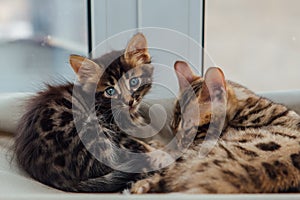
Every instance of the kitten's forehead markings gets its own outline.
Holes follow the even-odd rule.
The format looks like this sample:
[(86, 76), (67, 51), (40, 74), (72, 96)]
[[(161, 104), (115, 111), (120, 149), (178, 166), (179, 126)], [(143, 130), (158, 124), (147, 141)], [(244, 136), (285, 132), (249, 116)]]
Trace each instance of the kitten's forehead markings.
[(145, 69), (141, 67), (137, 68), (136, 68), (133, 73), (135, 76), (142, 76), (144, 74), (150, 75), (148, 74), (148, 70)]
[(117, 82), (115, 78), (113, 77), (109, 77), (108, 80), (109, 84), (112, 86), (116, 84)]
[(123, 75), (119, 81), (119, 84), (121, 88), (125, 90), (126, 89), (127, 91), (131, 91), (130, 83), (129, 82), (131, 77), (129, 76), (131, 75), (127, 75), (130, 73), (127, 72), (124, 77)]
[(118, 84), (118, 80), (114, 77), (110, 77), (108, 81), (103, 84), (104, 86), (103, 90), (107, 89), (109, 87), (114, 87), (114, 88), (117, 92), (119, 95), (121, 92), (121, 91)]
[(112, 77), (113, 81), (113, 84), (110, 86), (114, 87), (114, 89), (118, 92), (116, 93), (121, 94), (121, 90), (119, 86), (118, 81), (115, 77)]
[(130, 71), (131, 74), (129, 75), (134, 76), (135, 74), (135, 70), (130, 70)]

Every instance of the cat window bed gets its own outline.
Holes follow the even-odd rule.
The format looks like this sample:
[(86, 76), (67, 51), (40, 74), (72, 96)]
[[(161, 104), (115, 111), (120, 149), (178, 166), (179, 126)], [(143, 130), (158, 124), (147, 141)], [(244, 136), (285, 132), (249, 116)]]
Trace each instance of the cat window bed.
[[(32, 94), (18, 93), (14, 93), (10, 94), (0, 94), (0, 200), (13, 199), (40, 199), (38, 200), (49, 199), (53, 200), (58, 199), (74, 200), (79, 199), (110, 199), (114, 200), (121, 199), (153, 199), (157, 198), (162, 199), (201, 199), (205, 200), (214, 199), (265, 199), (300, 199), (300, 194), (250, 194), (228, 195), (204, 195), (200, 194), (196, 195), (174, 194), (159, 194), (143, 195), (99, 194), (86, 194), (68, 193), (57, 190), (44, 185), (34, 180), (29, 177), (17, 167), (16, 163), (13, 158), (12, 149), (13, 137), (13, 133), (15, 130), (17, 120), (20, 116), (22, 111), (21, 107), (25, 99)], [(288, 91), (267, 93), (263, 93), (262, 95), (268, 97), (276, 102), (283, 103), (300, 114), (300, 90), (295, 91)], [(171, 109), (170, 105), (167, 109)], [(166, 106), (166, 103), (161, 105)]]

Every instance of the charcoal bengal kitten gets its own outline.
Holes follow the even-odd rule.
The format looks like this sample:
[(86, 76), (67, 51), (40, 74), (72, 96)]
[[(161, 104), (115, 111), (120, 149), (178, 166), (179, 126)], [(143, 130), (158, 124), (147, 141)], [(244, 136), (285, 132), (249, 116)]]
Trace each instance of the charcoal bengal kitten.
[[(300, 116), (282, 105), (270, 101), (255, 94), (244, 87), (235, 83), (225, 80), (222, 71), (218, 68), (209, 68), (204, 78), (196, 76), (185, 62), (176, 62), (175, 69), (178, 77), (181, 93), (179, 100), (175, 109), (173, 124), (174, 132), (181, 133), (180, 142), (189, 137), (192, 129), (197, 133), (193, 142), (185, 153), (173, 164), (156, 174), (134, 184), (131, 191), (135, 193), (168, 192), (201, 193), (265, 193), (299, 191), (300, 184)], [(199, 105), (200, 117), (198, 121), (182, 117), (189, 105), (195, 103)], [(190, 83), (196, 98), (189, 98), (187, 83)], [(218, 137), (218, 130), (222, 131), (219, 139), (214, 138), (214, 134)], [(211, 142), (213, 146), (211, 150), (205, 151)], [(215, 109), (212, 113), (211, 102), (214, 102)], [(210, 136), (206, 141), (204, 139), (210, 131)], [(226, 110), (222, 109), (222, 105), (226, 105)]]
[[(135, 180), (142, 175), (135, 173), (125, 173), (135, 168), (147, 167), (148, 163), (153, 165), (153, 160), (144, 155), (145, 160), (136, 162), (120, 152), (126, 150), (137, 153), (153, 151), (151, 147), (136, 139), (126, 133), (126, 128), (132, 130), (135, 124), (140, 124), (144, 122), (138, 111), (141, 100), (151, 87), (153, 69), (148, 51), (145, 37), (139, 33), (132, 38), (124, 51), (114, 51), (94, 60), (76, 55), (70, 55), (70, 63), (78, 78), (79, 82), (75, 85), (71, 83), (57, 86), (50, 86), (28, 101), (26, 113), (19, 122), (15, 143), (15, 151), (18, 163), (31, 177), (45, 184), (65, 191), (78, 192), (111, 192), (120, 191), (125, 188), (130, 181)], [(94, 98), (94, 103), (85, 97), (90, 95)], [(118, 125), (126, 121), (121, 129)], [(122, 120), (116, 125), (116, 118)], [(95, 116), (90, 113), (95, 110)], [(76, 86), (76, 95), (74, 89)]]

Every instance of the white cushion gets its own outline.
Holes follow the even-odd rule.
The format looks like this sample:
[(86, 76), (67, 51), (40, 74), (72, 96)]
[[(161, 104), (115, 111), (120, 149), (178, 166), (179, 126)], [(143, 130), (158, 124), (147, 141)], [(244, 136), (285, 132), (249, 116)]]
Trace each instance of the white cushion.
[[(1, 94), (0, 97), (0, 200), (13, 199), (63, 199), (98, 199), (147, 199), (201, 199), (205, 200), (214, 199), (271, 199), (300, 199), (300, 194), (257, 194), (247, 195), (243, 194), (239, 195), (190, 195), (178, 194), (144, 195), (134, 196), (130, 195), (110, 194), (82, 194), (68, 193), (57, 190), (44, 185), (30, 178), (21, 170), (17, 166), (13, 156), (12, 146), (13, 140), (13, 134), (16, 129), (16, 124), (24, 110), (24, 102), (33, 94), (23, 93), (14, 93), (12, 94)], [(288, 91), (290, 92), (268, 93), (262, 95), (269, 97), (276, 102), (283, 103), (300, 113), (300, 91)], [(163, 105), (167, 109), (169, 116), (172, 112), (173, 100), (169, 100), (162, 103), (159, 101), (148, 101), (148, 103), (158, 103)]]

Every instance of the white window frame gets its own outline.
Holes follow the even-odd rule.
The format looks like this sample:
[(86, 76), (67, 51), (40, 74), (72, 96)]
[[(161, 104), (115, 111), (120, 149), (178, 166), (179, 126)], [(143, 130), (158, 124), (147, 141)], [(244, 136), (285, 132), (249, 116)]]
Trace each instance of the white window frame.
[[(87, 0), (88, 16), (88, 50), (93, 58), (92, 50), (101, 42), (120, 31), (125, 31), (124, 27), (128, 29), (137, 28), (143, 28), (143, 12), (142, 7), (146, 0)], [(205, 0), (187, 0), (186, 3), (188, 7), (188, 26), (187, 35), (191, 37), (196, 41), (204, 48), (204, 36), (205, 8)], [(112, 15), (124, 18), (129, 25), (122, 27), (118, 31), (118, 27), (114, 28), (109, 27), (115, 25), (110, 22), (113, 16)], [(200, 73), (203, 74), (203, 51), (199, 54), (200, 62)], [(122, 6), (113, 6), (118, 3), (122, 3)], [(110, 12), (112, 8), (116, 12)], [(158, 7), (161, 5), (155, 5)], [(171, 12), (172, 8), (171, 10), (167, 12)]]

